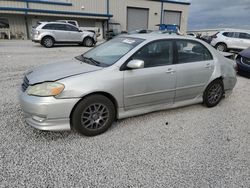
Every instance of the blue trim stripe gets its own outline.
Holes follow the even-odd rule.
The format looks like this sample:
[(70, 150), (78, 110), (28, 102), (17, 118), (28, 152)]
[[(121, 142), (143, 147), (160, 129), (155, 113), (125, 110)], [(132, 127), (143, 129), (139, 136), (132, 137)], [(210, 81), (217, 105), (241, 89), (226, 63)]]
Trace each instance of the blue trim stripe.
[(185, 2), (170, 0), (161, 0), (161, 2), (166, 3), (178, 4), (187, 5), (191, 5), (191, 3), (189, 2)]
[(72, 3), (63, 2), (59, 2), (46, 0), (17, 0), (15, 1), (24, 2), (31, 3), (46, 4), (59, 5), (68, 6), (72, 6)]
[(62, 11), (48, 10), (38, 9), (22, 8), (5, 7), (0, 7), (0, 12), (1, 10), (4, 11), (11, 11), (28, 12), (44, 13), (53, 14), (58, 14), (73, 15), (84, 16), (101, 17), (105, 17), (109, 18), (114, 16), (110, 14), (106, 14), (90, 13), (76, 12), (66, 11)]

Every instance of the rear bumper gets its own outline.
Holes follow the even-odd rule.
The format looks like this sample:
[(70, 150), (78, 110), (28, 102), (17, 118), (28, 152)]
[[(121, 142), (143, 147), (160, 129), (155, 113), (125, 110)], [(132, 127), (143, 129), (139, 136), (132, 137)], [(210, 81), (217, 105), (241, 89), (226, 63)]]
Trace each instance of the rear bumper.
[(36, 40), (32, 40), (32, 42), (39, 43), (42, 41)]
[(79, 100), (80, 99), (57, 99), (53, 97), (40, 97), (30, 96), (25, 93), (26, 92), (21, 92), (19, 96), (20, 103), (25, 115), (25, 120), (27, 124), (35, 128), (40, 130), (53, 131), (60, 131), (71, 130), (70, 121), (70, 115), (72, 110), (74, 106)]

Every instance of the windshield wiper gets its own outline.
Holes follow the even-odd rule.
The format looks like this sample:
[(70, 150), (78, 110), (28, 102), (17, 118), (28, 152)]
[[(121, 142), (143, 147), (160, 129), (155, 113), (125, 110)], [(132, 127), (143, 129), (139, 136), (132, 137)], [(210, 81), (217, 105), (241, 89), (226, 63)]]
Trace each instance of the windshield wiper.
[(92, 58), (88, 58), (82, 55), (83, 59), (86, 61), (91, 62), (91, 63), (96, 65), (99, 66), (100, 64), (100, 62), (95, 60)]

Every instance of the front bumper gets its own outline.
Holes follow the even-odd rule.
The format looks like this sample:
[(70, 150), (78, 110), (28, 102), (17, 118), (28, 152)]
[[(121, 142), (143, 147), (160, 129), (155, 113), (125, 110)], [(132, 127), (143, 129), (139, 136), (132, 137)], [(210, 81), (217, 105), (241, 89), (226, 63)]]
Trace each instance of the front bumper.
[(70, 114), (74, 106), (80, 99), (76, 98), (72, 99), (57, 99), (53, 97), (42, 97), (30, 96), (25, 93), (26, 92), (21, 92), (19, 96), (21, 106), (24, 112), (25, 116), (25, 120), (27, 124), (35, 128), (40, 130), (53, 131), (60, 131), (71, 130), (70, 121)]

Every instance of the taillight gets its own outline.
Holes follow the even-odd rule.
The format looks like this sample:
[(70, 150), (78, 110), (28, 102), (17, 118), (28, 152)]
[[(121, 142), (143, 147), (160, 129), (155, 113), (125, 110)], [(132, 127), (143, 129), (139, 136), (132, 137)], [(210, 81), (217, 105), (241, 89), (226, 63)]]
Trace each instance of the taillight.
[(235, 63), (234, 68), (237, 73), (239, 69), (238, 66), (238, 65), (239, 64)]

